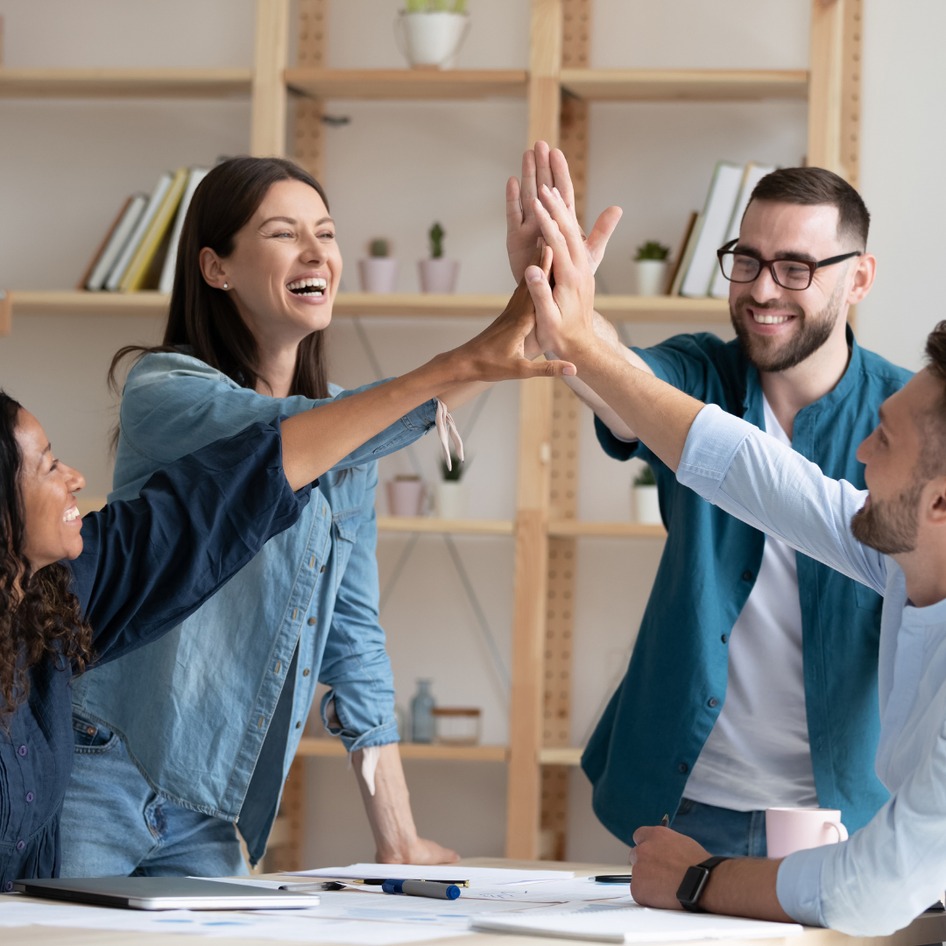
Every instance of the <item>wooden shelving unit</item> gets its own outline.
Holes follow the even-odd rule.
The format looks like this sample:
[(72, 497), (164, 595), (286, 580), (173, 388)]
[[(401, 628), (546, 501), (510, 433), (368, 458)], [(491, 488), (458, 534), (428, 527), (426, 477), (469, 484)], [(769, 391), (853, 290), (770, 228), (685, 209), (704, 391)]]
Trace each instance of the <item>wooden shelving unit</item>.
[[(464, 101), (494, 98), (526, 98), (529, 113), (523, 146), (541, 138), (564, 149), (573, 171), (579, 217), (584, 214), (589, 102), (727, 102), (778, 99), (808, 100), (808, 163), (838, 171), (856, 185), (858, 175), (860, 18), (863, 0), (812, 0), (809, 70), (588, 69), (592, 0), (530, 0), (531, 26), (528, 70), (333, 70), (325, 68), (328, 0), (295, 0), (300, 22), (297, 68), (288, 69), (289, 0), (256, 0), (256, 40), (253, 70), (0, 69), (0, 97), (63, 98), (224, 98), (249, 96), (251, 104), (250, 154), (290, 156), (322, 178), (321, 121), (323, 99)], [(380, 531), (509, 536), (515, 543), (512, 679), (509, 746), (460, 747), (401, 745), (403, 757), (508, 762), (507, 857), (564, 856), (568, 773), (582, 753), (570, 745), (570, 683), (573, 617), (560, 603), (574, 591), (574, 558), (582, 536), (662, 540), (663, 527), (576, 520), (578, 467), (574, 441), (579, 416), (572, 394), (545, 378), (521, 386), (515, 520), (506, 521), (379, 518)], [(164, 316), (168, 298), (156, 293), (117, 294), (58, 291), (14, 291), (0, 294), (0, 334), (8, 334), (14, 316), (67, 315)], [(506, 304), (506, 296), (372, 295), (350, 292), (338, 296), (334, 311), (339, 316), (492, 318)], [(724, 300), (601, 296), (595, 305), (610, 320), (686, 324), (727, 323), (728, 307)], [(279, 867), (300, 867), (304, 779), (295, 765), (271, 842), (281, 850)], [(305, 738), (298, 751), (301, 757), (340, 757), (345, 751), (337, 740)], [(287, 99), (296, 96), (295, 128), (287, 129)], [(544, 685), (548, 673), (557, 680), (554, 691)], [(85, 499), (83, 512), (102, 501)]]

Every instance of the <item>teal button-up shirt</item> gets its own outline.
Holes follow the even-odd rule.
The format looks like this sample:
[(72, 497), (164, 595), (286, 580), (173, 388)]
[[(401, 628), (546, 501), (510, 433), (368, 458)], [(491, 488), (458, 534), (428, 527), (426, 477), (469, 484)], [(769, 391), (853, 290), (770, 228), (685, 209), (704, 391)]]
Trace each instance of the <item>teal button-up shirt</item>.
[[(606, 452), (619, 460), (639, 456), (653, 467), (668, 537), (626, 676), (611, 699), (583, 755), (582, 766), (594, 785), (594, 811), (609, 830), (630, 845), (636, 827), (658, 823), (665, 812), (674, 812), (684, 794), (687, 778), (722, 708), (727, 684), (728, 636), (752, 590), (763, 556), (764, 535), (681, 487), (673, 475), (643, 444), (622, 442), (597, 420), (598, 438)], [(803, 630), (804, 685), (812, 763), (820, 807), (841, 809), (843, 822), (852, 832), (866, 824), (889, 796), (872, 769), (880, 731), (877, 678), (881, 599), (875, 592), (798, 552), (796, 557)], [(850, 362), (835, 389), (797, 413), (791, 438), (794, 450), (816, 463), (828, 475), (864, 488), (862, 468), (854, 453), (876, 424), (878, 406), (909, 379), (911, 373), (859, 348), (849, 330)], [(764, 429), (762, 388), (757, 370), (745, 358), (737, 341), (726, 343), (710, 334), (676, 336), (654, 348), (636, 351), (663, 381)]]

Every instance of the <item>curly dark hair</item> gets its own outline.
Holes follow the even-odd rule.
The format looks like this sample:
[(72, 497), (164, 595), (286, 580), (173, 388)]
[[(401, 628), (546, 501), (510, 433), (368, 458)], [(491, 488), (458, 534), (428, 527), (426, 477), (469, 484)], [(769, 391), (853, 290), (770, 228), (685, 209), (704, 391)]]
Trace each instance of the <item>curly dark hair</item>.
[(24, 553), (26, 527), (19, 481), (23, 457), (16, 439), (17, 420), (22, 405), (0, 390), (0, 724), (7, 728), (17, 708), (28, 699), (31, 668), (45, 659), (53, 658), (63, 670), (68, 663), (77, 671), (83, 670), (91, 655), (92, 629), (82, 618), (80, 602), (70, 589), (71, 572), (64, 564), (54, 563), (34, 573)]

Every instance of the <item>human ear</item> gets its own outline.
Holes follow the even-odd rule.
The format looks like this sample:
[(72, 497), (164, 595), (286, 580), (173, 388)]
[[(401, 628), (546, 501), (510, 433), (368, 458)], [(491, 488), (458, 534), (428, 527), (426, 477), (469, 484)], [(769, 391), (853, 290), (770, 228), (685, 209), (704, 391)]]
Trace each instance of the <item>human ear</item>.
[(927, 484), (926, 511), (925, 520), (932, 526), (946, 527), (946, 477), (936, 477)]
[(856, 264), (852, 270), (852, 277), (851, 286), (846, 300), (849, 304), (854, 305), (862, 301), (869, 292), (874, 280), (876, 272), (876, 259), (874, 255), (865, 253), (852, 261)]
[(230, 288), (224, 284), (227, 283), (226, 261), (222, 259), (210, 247), (205, 247), (200, 250), (199, 259), (200, 268), (205, 282), (212, 287), (220, 289)]

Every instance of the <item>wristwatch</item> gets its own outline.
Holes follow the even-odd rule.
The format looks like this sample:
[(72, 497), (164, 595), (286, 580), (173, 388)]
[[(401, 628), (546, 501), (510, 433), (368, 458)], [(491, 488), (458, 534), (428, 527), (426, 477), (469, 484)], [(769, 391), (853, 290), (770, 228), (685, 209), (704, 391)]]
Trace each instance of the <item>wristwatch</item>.
[(713, 856), (697, 865), (688, 868), (676, 895), (682, 907), (689, 912), (706, 912), (699, 904), (712, 871), (718, 864), (731, 858), (724, 856)]

